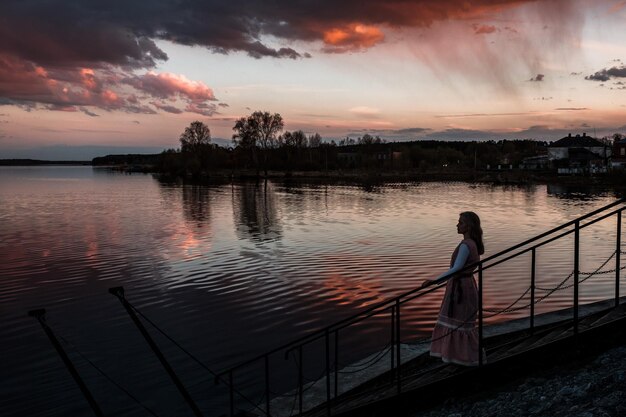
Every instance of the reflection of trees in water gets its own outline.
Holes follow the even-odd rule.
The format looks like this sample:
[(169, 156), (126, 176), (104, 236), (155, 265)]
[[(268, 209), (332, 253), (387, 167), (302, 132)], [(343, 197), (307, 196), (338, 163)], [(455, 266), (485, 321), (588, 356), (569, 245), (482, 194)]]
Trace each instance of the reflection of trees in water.
[(199, 227), (210, 225), (211, 215), (211, 189), (209, 186), (197, 184), (187, 184), (180, 181), (173, 181), (166, 178), (158, 178), (163, 203), (168, 210), (178, 210), (182, 209), (183, 217), (186, 223)]
[(282, 232), (277, 209), (275, 192), (273, 184), (265, 181), (258, 183), (243, 183), (237, 187), (233, 187), (233, 203), (234, 217), (237, 219), (236, 224), (236, 229), (238, 237), (248, 239), (252, 241), (259, 242), (278, 240), (282, 237)]
[(585, 185), (565, 184), (547, 184), (547, 194), (558, 198), (568, 200), (591, 201), (601, 198), (613, 196), (616, 198), (621, 198), (621, 195), (617, 192), (612, 192), (603, 188)]
[(194, 223), (199, 227), (210, 224), (211, 211), (210, 194), (210, 188), (205, 186), (197, 185), (187, 184), (182, 187), (182, 205), (184, 217), (187, 222)]

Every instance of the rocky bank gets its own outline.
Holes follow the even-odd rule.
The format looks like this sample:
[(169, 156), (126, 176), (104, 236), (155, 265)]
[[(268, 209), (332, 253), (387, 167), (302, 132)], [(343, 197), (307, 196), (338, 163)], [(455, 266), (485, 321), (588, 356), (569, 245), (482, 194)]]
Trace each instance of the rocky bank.
[(597, 356), (561, 365), (555, 369), (546, 369), (536, 372), (529, 376), (472, 397), (456, 398), (449, 398), (442, 404), (431, 409), (411, 414), (410, 417), (464, 417), (529, 416), (582, 417), (619, 417), (626, 416), (626, 345), (611, 349)]

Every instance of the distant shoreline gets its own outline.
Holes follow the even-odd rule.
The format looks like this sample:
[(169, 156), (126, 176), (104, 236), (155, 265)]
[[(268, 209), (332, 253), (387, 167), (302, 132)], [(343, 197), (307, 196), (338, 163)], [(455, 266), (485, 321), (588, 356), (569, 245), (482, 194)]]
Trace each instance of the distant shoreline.
[(268, 171), (267, 176), (250, 169), (220, 170), (211, 171), (197, 177), (187, 176), (173, 176), (157, 170), (151, 165), (126, 166), (116, 165), (95, 165), (90, 161), (53, 161), (26, 159), (0, 159), (0, 166), (89, 166), (126, 173), (134, 173), (155, 174), (164, 179), (188, 181), (194, 183), (203, 183), (256, 180), (299, 181), (321, 183), (338, 183), (342, 182), (376, 184), (411, 182), (456, 181), (477, 184), (524, 186), (546, 184), (591, 187), (608, 187), (614, 189), (625, 189), (626, 185), (623, 175), (582, 176), (576, 175), (557, 175), (556, 173), (540, 171), (504, 170), (478, 170), (474, 171), (456, 170), (424, 170), (388, 171), (349, 170), (309, 171)]
[(29, 166), (52, 165), (72, 165), (91, 166), (93, 162), (89, 161), (50, 161), (46, 160), (26, 159), (0, 159), (0, 166)]

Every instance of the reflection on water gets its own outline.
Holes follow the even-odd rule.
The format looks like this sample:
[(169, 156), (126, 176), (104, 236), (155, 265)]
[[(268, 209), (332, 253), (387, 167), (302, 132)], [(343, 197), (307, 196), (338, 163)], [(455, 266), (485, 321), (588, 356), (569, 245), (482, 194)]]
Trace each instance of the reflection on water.
[[(360, 186), (269, 182), (207, 185), (160, 182), (148, 175), (122, 175), (86, 167), (0, 168), (0, 341), (0, 363), (7, 376), (1, 380), (0, 415), (90, 415), (88, 408), (39, 327), (24, 315), (30, 308), (47, 307), (51, 325), (77, 348), (163, 415), (187, 414), (186, 407), (116, 299), (107, 294), (108, 287), (124, 285), (128, 299), (211, 368), (220, 369), (335, 321), (417, 285), (445, 270), (451, 253), (459, 239), (455, 227), (459, 212), (472, 209), (482, 215), (487, 256), (612, 201), (617, 195), (609, 191), (543, 186), (521, 187), (435, 183)], [(485, 305), (492, 308), (506, 307), (528, 288), (530, 257), (524, 256), (485, 272)], [(203, 408), (221, 414), (224, 395), (207, 374), (192, 364), (167, 339), (156, 340)], [(564, 238), (537, 252), (537, 285), (552, 287), (571, 272), (573, 240)], [(615, 243), (615, 220), (607, 220), (581, 232), (581, 271), (593, 271), (610, 255)], [(143, 415), (142, 411), (99, 376), (68, 346), (68, 350), (108, 415)], [(441, 294), (435, 293), (403, 307), (403, 337), (410, 342), (429, 334), (441, 301)], [(342, 335), (342, 346), (357, 345), (345, 358), (377, 348), (389, 317), (377, 317), (368, 328), (356, 328)], [(581, 300), (585, 302), (613, 296), (612, 274), (604, 274), (581, 286)], [(558, 292), (537, 307), (539, 313), (572, 305), (571, 289)], [(489, 318), (490, 322), (527, 315), (527, 310)]]
[(233, 188), (233, 202), (232, 204), (235, 217), (238, 220), (236, 224), (237, 235), (242, 239), (247, 239), (257, 242), (269, 242), (281, 239), (281, 230), (278, 212), (278, 208), (276, 202), (274, 184), (268, 181), (256, 182), (245, 183)]
[(183, 212), (187, 221), (194, 224), (199, 228), (206, 226), (210, 227), (211, 205), (209, 188), (197, 185), (184, 186), (182, 190), (182, 202)]

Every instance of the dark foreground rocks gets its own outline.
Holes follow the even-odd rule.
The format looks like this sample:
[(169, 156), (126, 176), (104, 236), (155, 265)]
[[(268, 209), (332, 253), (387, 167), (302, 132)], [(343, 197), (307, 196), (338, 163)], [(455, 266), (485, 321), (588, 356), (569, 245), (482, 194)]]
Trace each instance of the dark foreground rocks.
[(531, 376), (486, 392), (470, 397), (447, 399), (443, 404), (427, 410), (410, 414), (411, 417), (472, 417), (513, 416), (600, 417), (626, 417), (626, 346), (621, 346), (607, 351), (594, 358), (584, 361), (576, 361), (554, 369), (536, 372)]

